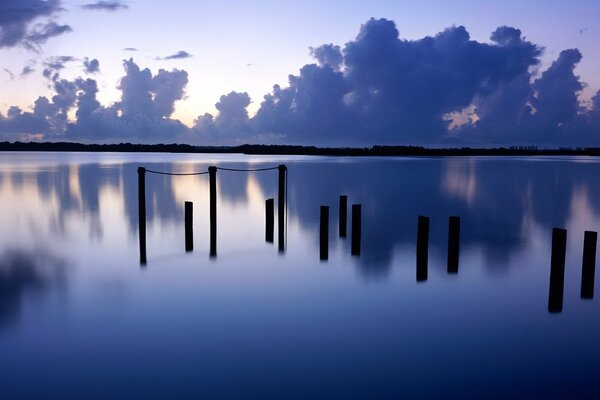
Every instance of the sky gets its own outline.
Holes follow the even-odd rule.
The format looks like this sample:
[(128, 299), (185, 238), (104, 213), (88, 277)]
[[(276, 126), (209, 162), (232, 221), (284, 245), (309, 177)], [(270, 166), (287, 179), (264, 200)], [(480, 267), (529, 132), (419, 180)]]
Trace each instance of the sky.
[(600, 145), (600, 96), (594, 98), (600, 87), (600, 2), (587, 0), (559, 1), (360, 1), (189, 1), (1, 0), (0, 9), (0, 140), (70, 140), (86, 142), (177, 142), (199, 144), (275, 143), (360, 146), (377, 144), (468, 145)]

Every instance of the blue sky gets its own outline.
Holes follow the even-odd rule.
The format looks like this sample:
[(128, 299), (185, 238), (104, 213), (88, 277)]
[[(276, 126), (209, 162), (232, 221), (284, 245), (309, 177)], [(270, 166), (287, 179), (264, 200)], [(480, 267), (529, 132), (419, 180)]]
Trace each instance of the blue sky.
[[(46, 65), (53, 57), (72, 57), (59, 72), (61, 79), (73, 81), (79, 77), (95, 79), (98, 87), (97, 99), (105, 108), (120, 100), (122, 93), (119, 87), (124, 74), (123, 60), (131, 58), (140, 69), (149, 68), (153, 75), (161, 69), (187, 71), (187, 81), (180, 97), (175, 101), (173, 114), (164, 116), (192, 127), (197, 117), (209, 112), (216, 118), (220, 112), (215, 106), (222, 95), (232, 92), (247, 93), (250, 99), (247, 110), (251, 118), (259, 109), (264, 95), (270, 93), (274, 84), (287, 87), (289, 74), (298, 75), (300, 68), (315, 61), (308, 48), (328, 43), (341, 46), (355, 39), (361, 28), (371, 17), (394, 21), (401, 40), (418, 40), (426, 36), (433, 36), (449, 27), (463, 25), (473, 41), (490, 44), (490, 34), (500, 26), (507, 25), (520, 29), (525, 40), (544, 48), (537, 65), (532, 66), (532, 81), (551, 66), (563, 50), (577, 48), (584, 57), (575, 65), (575, 73), (585, 85), (577, 94), (582, 106), (589, 106), (590, 100), (600, 87), (600, 46), (595, 45), (600, 37), (600, 3), (588, 0), (562, 1), (506, 1), (498, 2), (452, 1), (397, 1), (312, 1), (294, 2), (272, 1), (158, 1), (154, 0), (113, 2), (40, 0), (6, 0), (8, 7), (0, 8), (0, 19), (11, 12), (10, 4), (29, 3), (38, 6), (51, 3), (57, 10), (28, 22), (27, 29), (35, 29), (35, 25), (52, 21), (60, 26), (69, 25), (70, 31), (52, 37), (32, 47), (19, 43), (0, 47), (0, 112), (5, 116), (12, 105), (28, 111), (39, 96), (53, 97), (56, 88), (50, 78), (42, 76)], [(81, 63), (86, 58), (99, 60), (99, 72), (85, 75)], [(165, 59), (182, 51), (192, 56), (184, 58)], [(75, 119), (76, 105), (67, 111), (69, 121)], [(27, 66), (33, 71), (21, 77), (21, 73)], [(275, 133), (269, 137), (286, 137), (287, 133)], [(86, 10), (85, 5), (105, 6)]]

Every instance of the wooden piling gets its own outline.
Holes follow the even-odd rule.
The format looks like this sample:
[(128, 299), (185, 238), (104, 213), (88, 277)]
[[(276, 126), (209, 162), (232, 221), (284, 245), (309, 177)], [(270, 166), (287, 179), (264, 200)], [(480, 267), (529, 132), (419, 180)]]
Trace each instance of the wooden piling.
[(597, 232), (591, 231), (585, 231), (584, 236), (584, 242), (582, 266), (581, 294), (581, 298), (586, 299), (593, 299), (594, 291), (595, 268), (596, 258)]
[(286, 177), (287, 167), (284, 165), (279, 165), (278, 168), (278, 249), (281, 253), (285, 252), (285, 210), (286, 188)]
[(551, 266), (549, 293), (548, 310), (551, 313), (557, 313), (562, 311), (563, 303), (564, 281), (566, 247), (567, 231), (564, 229), (554, 228), (552, 234), (552, 243)]
[(460, 231), (460, 217), (456, 216), (449, 217), (448, 242), (447, 267), (447, 273), (458, 273), (459, 255)]
[(209, 197), (210, 219), (210, 257), (216, 257), (217, 253), (217, 199), (216, 180), (217, 166), (208, 166), (209, 178)]
[(140, 262), (141, 265), (146, 265), (147, 261), (146, 252), (146, 211), (145, 188), (145, 177), (146, 169), (143, 167), (138, 167), (137, 171), (138, 175), (138, 208), (139, 230), (139, 240)]
[(339, 237), (345, 238), (347, 231), (347, 195), (340, 195), (339, 200)]
[(266, 213), (265, 222), (265, 241), (269, 243), (274, 243), (274, 199), (270, 198), (265, 201), (265, 215)]
[(329, 231), (329, 206), (321, 206), (320, 209), (320, 260), (327, 260), (328, 258)]
[(185, 252), (189, 252), (193, 251), (193, 203), (189, 201), (185, 201), (184, 205), (185, 213)]
[(352, 220), (351, 223), (351, 255), (356, 256), (360, 256), (361, 250), (361, 204), (353, 204), (351, 210), (351, 216)]
[(423, 216), (419, 216), (418, 219), (417, 242), (416, 265), (416, 280), (419, 282), (428, 280), (428, 253), (429, 231), (429, 217)]

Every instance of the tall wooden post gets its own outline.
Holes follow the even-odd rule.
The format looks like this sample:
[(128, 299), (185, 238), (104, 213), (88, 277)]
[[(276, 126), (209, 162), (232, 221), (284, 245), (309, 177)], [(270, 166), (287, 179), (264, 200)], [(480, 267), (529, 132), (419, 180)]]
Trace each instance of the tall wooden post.
[(193, 251), (193, 203), (186, 200), (185, 205), (185, 249), (187, 253)]
[(339, 216), (338, 220), (339, 222), (339, 236), (345, 239), (347, 231), (347, 195), (340, 195), (339, 200)]
[(428, 252), (429, 230), (429, 217), (423, 216), (419, 216), (418, 219), (417, 244), (416, 267), (416, 281), (426, 281), (428, 277)]
[(585, 231), (584, 238), (584, 244), (582, 266), (581, 296), (584, 299), (593, 299), (594, 291), (595, 266), (596, 260), (597, 232), (589, 231)]
[(209, 178), (209, 196), (210, 218), (210, 257), (216, 257), (217, 253), (217, 199), (216, 180), (217, 166), (208, 166)]
[(140, 261), (140, 265), (146, 265), (147, 261), (146, 254), (146, 211), (145, 188), (145, 177), (146, 169), (143, 167), (138, 167), (137, 171), (138, 175), (138, 208), (139, 230), (139, 239)]
[(557, 313), (562, 311), (563, 303), (564, 280), (566, 249), (567, 230), (553, 227), (552, 238), (551, 271), (550, 278), (548, 309), (549, 313)]
[(449, 219), (448, 242), (447, 267), (447, 273), (458, 273), (459, 255), (460, 229), (460, 217), (455, 216), (451, 216)]
[(327, 260), (328, 258), (329, 231), (329, 206), (321, 206), (320, 209), (320, 260)]
[(351, 223), (351, 255), (356, 256), (360, 256), (361, 250), (361, 204), (353, 204), (351, 210), (351, 216), (352, 220)]
[(266, 242), (270, 243), (274, 243), (274, 199), (270, 198), (265, 201), (265, 212), (266, 216), (265, 219), (265, 238)]
[(278, 168), (278, 248), (279, 252), (285, 252), (285, 214), (286, 184), (286, 177), (287, 167), (284, 165), (279, 165)]

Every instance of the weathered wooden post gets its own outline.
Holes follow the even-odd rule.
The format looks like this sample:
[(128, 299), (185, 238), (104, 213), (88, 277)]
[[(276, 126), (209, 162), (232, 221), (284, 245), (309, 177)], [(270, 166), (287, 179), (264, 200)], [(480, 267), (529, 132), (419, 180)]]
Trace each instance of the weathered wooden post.
[(193, 251), (193, 203), (189, 201), (185, 201), (185, 242), (185, 249), (187, 253)]
[(418, 219), (417, 244), (416, 263), (416, 280), (420, 282), (428, 280), (428, 252), (429, 230), (429, 217), (423, 216), (419, 216)]
[(345, 239), (347, 230), (347, 195), (340, 195), (339, 200), (339, 236)]
[(361, 250), (361, 204), (353, 204), (351, 208), (351, 216), (352, 220), (351, 223), (351, 255), (356, 256), (360, 256)]
[(217, 199), (216, 180), (217, 166), (208, 166), (209, 178), (209, 197), (210, 219), (210, 257), (216, 257), (217, 253)]
[(320, 260), (328, 260), (328, 249), (329, 221), (329, 206), (321, 206), (320, 209)]
[(286, 182), (286, 177), (287, 167), (284, 165), (279, 165), (278, 168), (278, 248), (279, 252), (285, 252), (285, 216)]
[(565, 265), (567, 230), (553, 227), (552, 238), (551, 271), (550, 280), (548, 310), (551, 313), (557, 313), (562, 311), (563, 303), (564, 279)]
[(146, 211), (145, 188), (145, 177), (146, 169), (143, 167), (138, 167), (137, 171), (138, 175), (138, 207), (139, 229), (139, 239), (140, 261), (140, 265), (146, 265), (147, 261), (146, 254)]
[(593, 299), (594, 291), (595, 268), (596, 258), (597, 232), (591, 231), (585, 231), (584, 236), (584, 242), (582, 266), (581, 296), (584, 299)]
[(460, 217), (456, 216), (449, 217), (448, 245), (447, 266), (447, 273), (458, 273), (459, 255), (460, 229)]
[(274, 199), (270, 198), (265, 201), (265, 211), (266, 215), (265, 224), (265, 238), (266, 242), (273, 243), (274, 241)]

